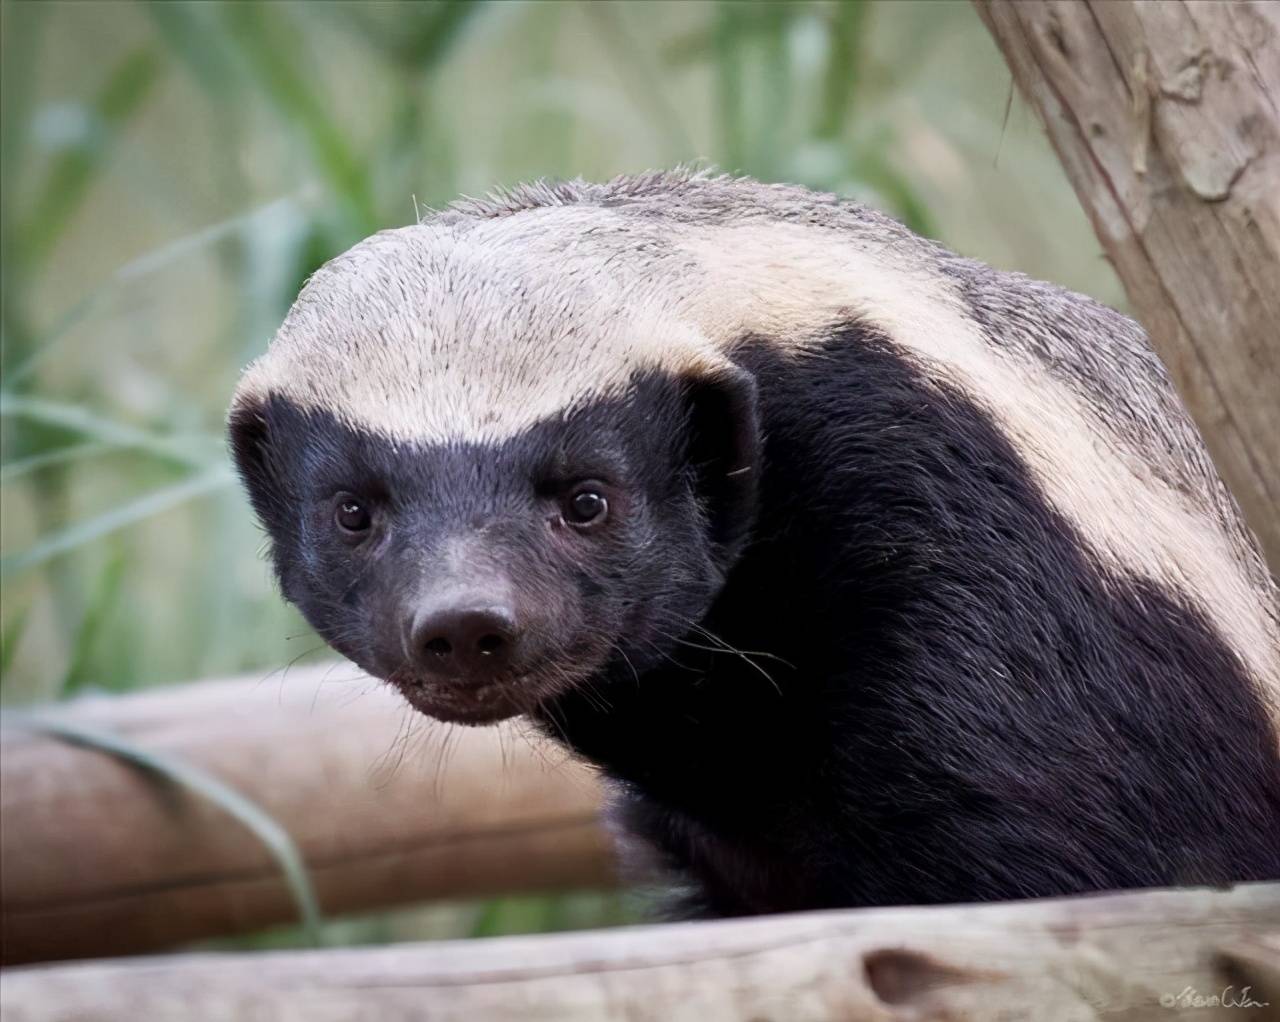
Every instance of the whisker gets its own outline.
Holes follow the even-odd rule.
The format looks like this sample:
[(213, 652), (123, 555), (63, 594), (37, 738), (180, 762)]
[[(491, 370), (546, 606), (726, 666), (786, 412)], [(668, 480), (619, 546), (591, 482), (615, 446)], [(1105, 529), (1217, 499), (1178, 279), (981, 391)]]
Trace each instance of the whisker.
[(773, 660), (793, 670), (795, 669), (795, 665), (781, 657), (766, 651), (752, 650), (743, 650), (733, 646), (721, 637), (702, 626), (690, 621), (690, 627), (712, 641), (719, 643), (727, 651), (731, 651), (743, 655), (749, 655), (755, 657), (761, 657)]
[[(396, 732), (388, 747), (370, 768), (370, 779), (376, 789), (380, 790), (392, 783), (403, 761), (415, 711), (406, 703), (402, 708)], [(391, 756), (396, 753), (393, 763)]]
[[(767, 680), (779, 696), (783, 695), (781, 687), (773, 677), (747, 653), (733, 646), (715, 634), (691, 621), (686, 625), (720, 645), (713, 648), (692, 641), (685, 637), (673, 635), (664, 635), (668, 640), (680, 645), (713, 653), (730, 653), (740, 658)], [(772, 657), (788, 667), (792, 666), (780, 658)]]
[(637, 687), (640, 687), (640, 677), (639, 673), (623, 648), (617, 642), (610, 642), (610, 648), (618, 653), (632, 673), (636, 683)]

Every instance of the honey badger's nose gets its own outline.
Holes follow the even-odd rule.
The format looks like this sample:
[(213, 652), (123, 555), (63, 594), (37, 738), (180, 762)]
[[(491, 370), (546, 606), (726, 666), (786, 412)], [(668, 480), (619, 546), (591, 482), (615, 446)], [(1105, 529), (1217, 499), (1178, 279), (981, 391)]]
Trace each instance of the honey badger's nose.
[(410, 656), (420, 669), (432, 675), (481, 684), (493, 678), (509, 665), (514, 656), (519, 634), (514, 612), (504, 604), (474, 607), (456, 606), (424, 608), (416, 614), (409, 631), (408, 642)]

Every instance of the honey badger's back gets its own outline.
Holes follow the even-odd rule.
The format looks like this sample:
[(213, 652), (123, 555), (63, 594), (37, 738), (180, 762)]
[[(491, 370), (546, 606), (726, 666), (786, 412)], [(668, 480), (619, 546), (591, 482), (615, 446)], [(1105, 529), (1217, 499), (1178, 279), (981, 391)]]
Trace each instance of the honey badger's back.
[(959, 258), (867, 209), (795, 188), (678, 173), (590, 184), (538, 185), (442, 213), (440, 222), (480, 221), (570, 205), (606, 208), (635, 231), (599, 242), (611, 260), (639, 262), (668, 289), (671, 311), (757, 377), (767, 450), (757, 534), (704, 626), (731, 646), (775, 654), (754, 664), (712, 653), (609, 689), (609, 712), (574, 694), (548, 709), (547, 728), (618, 777), (621, 820), (695, 880), (705, 909), (730, 913), (829, 905), (1043, 895), (1101, 888), (1280, 876), (1280, 769), (1276, 736), (1277, 634), (1274, 585), (1140, 328), (1121, 315), (1060, 289)]

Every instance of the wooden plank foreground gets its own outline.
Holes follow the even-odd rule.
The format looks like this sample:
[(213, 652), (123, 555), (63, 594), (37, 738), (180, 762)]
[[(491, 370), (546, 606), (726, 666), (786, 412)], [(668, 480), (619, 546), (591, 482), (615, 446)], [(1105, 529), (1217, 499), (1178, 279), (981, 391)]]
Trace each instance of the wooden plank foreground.
[[(335, 914), (436, 898), (612, 884), (612, 853), (597, 821), (600, 794), (594, 775), (546, 742), (535, 745), (512, 729), (453, 729), (410, 713), (398, 696), (346, 666), (292, 669), (282, 675), (188, 685), (119, 697), (81, 699), (56, 709), (62, 719), (115, 735), (202, 768), (254, 800), (283, 825), (302, 850), (324, 911)], [(275, 862), (256, 838), (220, 808), (105, 754), (7, 725), (0, 742), (0, 922), (4, 963), (136, 953), (199, 938), (247, 932), (296, 919), (296, 909)]]
[(0, 985), (0, 1004), (5, 1022), (64, 1020), (270, 1019), (321, 1022), (355, 1020), (571, 1020), (661, 1022), (740, 1020), (1084, 1020), (1265, 1019), (1280, 1015), (1280, 883), (1225, 890), (1187, 889), (972, 906), (872, 909), (644, 927), (601, 932), (321, 951), (193, 955), (7, 970)]

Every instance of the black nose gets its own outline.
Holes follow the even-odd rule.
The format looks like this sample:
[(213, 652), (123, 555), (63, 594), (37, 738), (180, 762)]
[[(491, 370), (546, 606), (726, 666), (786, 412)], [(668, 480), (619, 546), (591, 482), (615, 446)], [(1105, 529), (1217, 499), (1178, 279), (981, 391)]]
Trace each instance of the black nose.
[(518, 630), (514, 613), (505, 606), (467, 608), (453, 607), (430, 609), (419, 613), (412, 624), (409, 643), (413, 660), (425, 672), (442, 677), (479, 683), (489, 680), (506, 668), (513, 659), (518, 638)]

